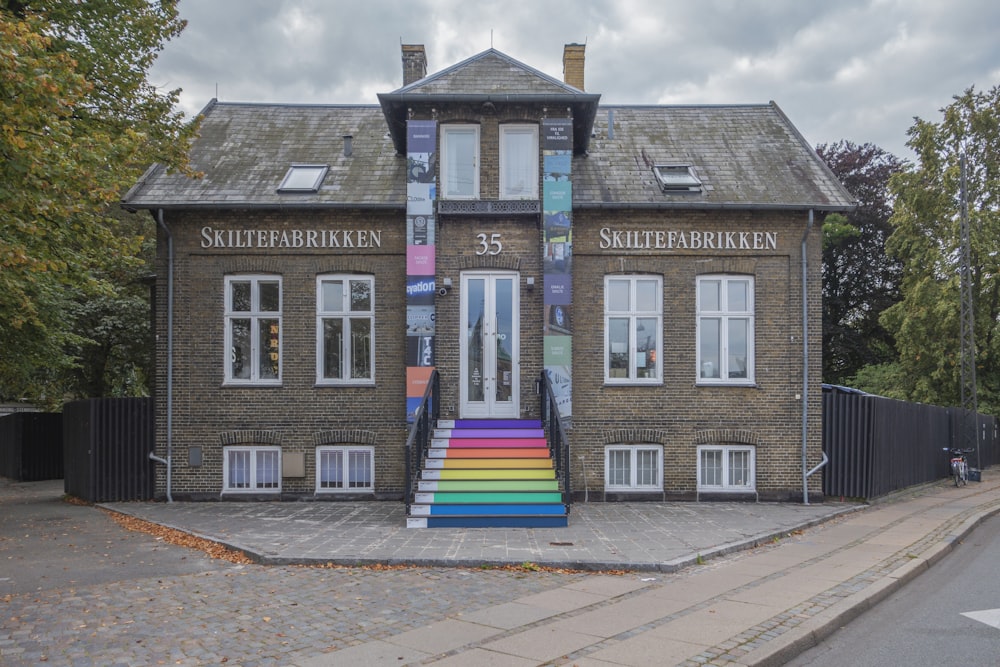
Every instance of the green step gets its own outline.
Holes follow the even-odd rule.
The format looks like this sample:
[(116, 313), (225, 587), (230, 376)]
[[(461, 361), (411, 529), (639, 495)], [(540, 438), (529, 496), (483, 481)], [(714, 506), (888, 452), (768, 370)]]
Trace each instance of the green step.
[(483, 504), (558, 503), (562, 503), (562, 495), (557, 492), (449, 492), (423, 493), (417, 492), (415, 496), (415, 503), (430, 504)]

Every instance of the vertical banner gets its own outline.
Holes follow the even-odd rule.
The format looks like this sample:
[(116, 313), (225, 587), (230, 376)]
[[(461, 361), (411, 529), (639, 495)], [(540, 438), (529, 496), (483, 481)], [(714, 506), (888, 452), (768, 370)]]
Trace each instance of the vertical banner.
[(408, 423), (412, 423), (435, 365), (435, 229), (434, 204), (436, 196), (435, 185), (435, 167), (437, 159), (436, 134), (436, 121), (411, 121), (407, 124), (407, 248), (406, 263), (407, 269), (406, 292), (406, 418)]
[(571, 173), (572, 151), (572, 119), (547, 119), (542, 121), (543, 187), (543, 216), (544, 338), (544, 366), (554, 390), (560, 416), (567, 418), (572, 416), (572, 296), (571, 292), (572, 244), (572, 190)]

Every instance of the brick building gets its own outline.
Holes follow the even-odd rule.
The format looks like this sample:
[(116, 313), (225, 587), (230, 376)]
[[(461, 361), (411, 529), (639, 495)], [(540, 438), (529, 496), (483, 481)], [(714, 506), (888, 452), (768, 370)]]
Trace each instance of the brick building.
[[(584, 47), (566, 45), (563, 82), (491, 49), (429, 76), (423, 46), (403, 45), (403, 87), (379, 96), (377, 105), (208, 104), (190, 159), (203, 178), (189, 179), (153, 166), (125, 198), (126, 207), (148, 210), (158, 222), (157, 343), (157, 454), (172, 461), (160, 469), (158, 489), (175, 498), (403, 498), (405, 489), (404, 446), (433, 369), (438, 374), (441, 427), (535, 428), (541, 415), (540, 389), (550, 384), (570, 449), (569, 479), (575, 499), (799, 498), (820, 493), (819, 479), (804, 474), (820, 461), (821, 222), (826, 213), (850, 210), (852, 199), (775, 104), (720, 106), (606, 106), (584, 88)], [(494, 435), (468, 435), (490, 451), (498, 451)]]

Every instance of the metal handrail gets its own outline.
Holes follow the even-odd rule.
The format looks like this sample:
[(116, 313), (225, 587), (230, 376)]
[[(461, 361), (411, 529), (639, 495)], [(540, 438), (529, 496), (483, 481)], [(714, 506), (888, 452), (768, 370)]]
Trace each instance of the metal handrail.
[(540, 381), (541, 390), (540, 395), (541, 402), (540, 412), (545, 430), (548, 435), (551, 450), (556, 469), (556, 475), (563, 485), (563, 500), (568, 515), (572, 502), (570, 464), (570, 446), (558, 408), (555, 395), (547, 371), (542, 371)]
[(405, 480), (404, 499), (407, 515), (409, 514), (416, 478), (419, 472), (421, 462), (429, 446), (433, 425), (438, 420), (440, 407), (439, 394), (439, 373), (435, 369), (431, 374), (420, 404), (415, 412), (414, 420), (407, 438), (404, 450), (405, 460)]

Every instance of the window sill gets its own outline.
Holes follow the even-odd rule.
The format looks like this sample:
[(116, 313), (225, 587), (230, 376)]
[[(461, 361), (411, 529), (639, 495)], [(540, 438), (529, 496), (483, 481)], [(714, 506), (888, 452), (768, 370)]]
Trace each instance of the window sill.
[(353, 494), (361, 496), (371, 496), (375, 493), (373, 488), (350, 488), (348, 489), (317, 489), (313, 492), (318, 496), (331, 495), (349, 495)]
[(696, 490), (699, 493), (739, 494), (752, 494), (756, 493), (755, 487), (708, 487), (698, 486)]
[(661, 494), (663, 491), (662, 487), (609, 487), (604, 487), (604, 492), (607, 493), (635, 494), (652, 493)]
[(222, 384), (222, 388), (273, 388), (278, 387), (279, 389), (282, 385), (282, 381), (255, 382), (226, 380)]
[(341, 382), (319, 381), (314, 384), (314, 388), (354, 388), (375, 387), (377, 383), (373, 380), (371, 381), (359, 381)]
[(623, 380), (612, 378), (605, 378), (604, 382), (604, 386), (611, 387), (660, 387), (664, 385), (664, 382), (660, 379), (650, 379), (646, 380), (630, 379)]
[(758, 388), (757, 382), (752, 381), (714, 381), (698, 380), (695, 384), (696, 387), (731, 387), (754, 388)]
[(255, 489), (223, 489), (221, 493), (223, 496), (230, 495), (250, 495), (254, 494), (267, 495), (278, 495), (281, 493), (281, 489), (268, 488), (266, 489), (257, 488)]

